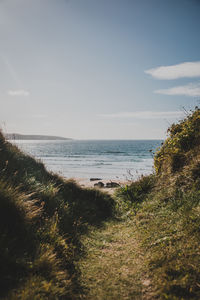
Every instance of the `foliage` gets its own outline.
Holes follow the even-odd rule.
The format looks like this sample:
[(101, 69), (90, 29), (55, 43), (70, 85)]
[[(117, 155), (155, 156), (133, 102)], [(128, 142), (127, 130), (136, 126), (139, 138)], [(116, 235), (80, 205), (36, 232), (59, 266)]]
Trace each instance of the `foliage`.
[(108, 195), (96, 190), (80, 188), (74, 181), (67, 181), (57, 175), (48, 172), (42, 163), (23, 153), (15, 146), (6, 141), (0, 133), (0, 245), (1, 249), (0, 262), (1, 266), (0, 273), (0, 297), (7, 299), (78, 299), (78, 292), (82, 291), (78, 280), (79, 272), (75, 263), (79, 258), (82, 252), (81, 235), (87, 231), (89, 225), (96, 226), (112, 216), (114, 212), (114, 200)]
[(200, 192), (194, 192), (180, 193), (176, 191), (170, 196), (168, 189), (159, 193), (158, 192), (151, 196), (146, 203), (144, 203), (142, 208), (137, 215), (137, 226), (145, 253), (144, 259), (151, 275), (154, 288), (154, 298), (158, 297), (162, 299), (199, 299), (200, 295), (199, 283), (200, 279), (200, 273), (198, 267), (200, 263), (200, 230)]
[(148, 176), (141, 176), (138, 180), (133, 182), (129, 185), (127, 185), (123, 187), (116, 192), (116, 196), (123, 199), (123, 206), (126, 205), (128, 209), (129, 208), (133, 208), (133, 206), (135, 211), (137, 207), (138, 208), (139, 208), (141, 203), (146, 199), (148, 195), (152, 190), (154, 186), (155, 182), (155, 177), (154, 175), (150, 175)]
[[(197, 108), (182, 121), (171, 126), (168, 132), (169, 136), (155, 156), (156, 175), (143, 176), (135, 182), (116, 191), (115, 201), (108, 195), (96, 190), (81, 188), (72, 181), (66, 181), (57, 175), (47, 172), (43, 164), (26, 155), (0, 137), (0, 240), (1, 254), (0, 258), (1, 268), (0, 272), (1, 292), (0, 296), (9, 299), (93, 299), (97, 292), (99, 298), (113, 299), (126, 297), (150, 299), (200, 299), (200, 293), (200, 191), (200, 109)], [(119, 222), (121, 218), (109, 219), (116, 216), (116, 206), (124, 222)], [(149, 285), (144, 289), (145, 278)], [(89, 288), (88, 294), (81, 288)], [(81, 276), (78, 268), (79, 264), (82, 271)], [(106, 220), (105, 227), (100, 226)]]
[(194, 111), (188, 114), (186, 118), (177, 124), (173, 124), (168, 130), (169, 137), (166, 140), (160, 149), (156, 154), (154, 160), (154, 164), (157, 174), (161, 174), (162, 170), (167, 169), (171, 172), (176, 172), (180, 170), (187, 162), (188, 158), (187, 153), (194, 149), (196, 147), (200, 145), (200, 110), (197, 106)]
[(142, 181), (135, 182), (129, 188), (121, 190), (121, 196), (124, 201), (130, 200), (128, 210), (135, 211), (135, 201), (141, 203), (137, 207), (136, 216), (132, 218), (133, 224), (133, 228), (138, 231), (140, 243), (143, 250), (143, 259), (146, 266), (146, 272), (150, 274), (151, 288), (151, 299), (200, 299), (200, 273), (199, 269), (200, 261), (200, 155), (200, 109), (195, 107), (195, 111), (190, 113), (185, 119), (177, 124), (173, 124), (168, 130), (169, 136), (155, 156), (154, 161), (156, 172), (153, 182), (154, 188), (145, 189)]

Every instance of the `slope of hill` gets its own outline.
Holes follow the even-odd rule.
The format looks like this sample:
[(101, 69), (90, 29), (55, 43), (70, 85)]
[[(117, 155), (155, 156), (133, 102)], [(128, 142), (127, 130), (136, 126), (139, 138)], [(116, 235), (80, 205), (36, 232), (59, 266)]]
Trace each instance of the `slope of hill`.
[(143, 262), (145, 265), (145, 272), (149, 279), (150, 285), (148, 299), (200, 299), (200, 188), (200, 109), (196, 108), (194, 112), (192, 112), (183, 120), (177, 124), (173, 124), (168, 130), (169, 136), (155, 155), (154, 161), (155, 167), (155, 174), (144, 177), (119, 191), (118, 196), (129, 213), (133, 215), (133, 228), (138, 231), (139, 241), (143, 255)]
[(182, 121), (169, 127), (169, 136), (154, 156), (155, 173), (148, 176), (144, 176), (129, 185), (119, 189), (114, 198), (97, 190), (82, 189), (72, 181), (65, 181), (57, 175), (47, 172), (43, 164), (24, 154), (16, 147), (5, 141), (4, 137), (0, 134), (0, 245), (1, 249), (0, 264), (0, 297), (7, 299), (111, 299), (168, 299), (172, 300), (187, 299), (200, 299), (200, 131), (200, 109), (197, 108)]
[(78, 282), (79, 272), (75, 264), (79, 257), (82, 250), (80, 236), (87, 231), (88, 226), (95, 226), (100, 225), (102, 221), (112, 216), (114, 208), (114, 202), (111, 197), (96, 190), (83, 189), (71, 181), (66, 181), (62, 178), (52, 173), (47, 172), (43, 164), (24, 154), (15, 146), (6, 141), (0, 133), (0, 246), (1, 250), (0, 259), (0, 298), (11, 299), (78, 299), (77, 293), (81, 288)]

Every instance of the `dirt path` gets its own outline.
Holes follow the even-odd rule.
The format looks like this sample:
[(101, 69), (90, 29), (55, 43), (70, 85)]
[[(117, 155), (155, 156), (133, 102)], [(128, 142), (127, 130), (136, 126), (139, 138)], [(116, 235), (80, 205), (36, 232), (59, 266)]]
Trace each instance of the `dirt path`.
[(137, 241), (136, 232), (131, 221), (125, 221), (121, 222), (106, 223), (104, 228), (92, 231), (88, 236), (84, 238), (83, 243), (86, 248), (87, 255), (81, 260), (80, 264), (81, 272), (82, 272), (81, 283), (86, 289), (88, 291), (87, 296), (83, 297), (83, 299), (100, 300), (107, 300), (111, 299), (115, 300), (124, 299), (152, 299), (147, 296), (147, 293), (150, 288), (150, 281), (145, 275), (144, 271), (143, 256)]

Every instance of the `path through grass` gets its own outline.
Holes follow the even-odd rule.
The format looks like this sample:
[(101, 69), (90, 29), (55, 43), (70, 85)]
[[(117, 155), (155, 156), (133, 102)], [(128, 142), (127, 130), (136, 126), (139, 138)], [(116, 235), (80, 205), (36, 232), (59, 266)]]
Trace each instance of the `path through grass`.
[(145, 267), (143, 261), (143, 254), (140, 248), (137, 237), (137, 229), (134, 232), (133, 221), (124, 221), (106, 222), (104, 227), (97, 230), (93, 230), (84, 238), (83, 242), (86, 249), (86, 256), (81, 260), (80, 264), (81, 272), (82, 272), (81, 283), (86, 289), (86, 295), (83, 299), (101, 300), (118, 299), (149, 299), (145, 295), (150, 288), (150, 281), (144, 274)]

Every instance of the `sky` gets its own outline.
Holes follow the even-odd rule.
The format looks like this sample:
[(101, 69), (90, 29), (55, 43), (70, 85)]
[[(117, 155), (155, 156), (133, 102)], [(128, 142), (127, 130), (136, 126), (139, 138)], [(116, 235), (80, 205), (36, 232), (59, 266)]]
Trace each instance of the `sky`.
[(165, 138), (168, 126), (184, 117), (187, 111), (191, 110), (200, 103), (200, 40), (199, 36), (200, 22), (200, 0), (12, 0), (0, 0), (0, 126), (4, 132), (11, 133), (55, 135), (79, 139), (161, 139)]

